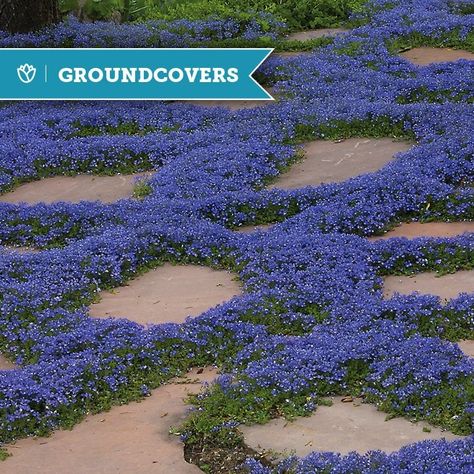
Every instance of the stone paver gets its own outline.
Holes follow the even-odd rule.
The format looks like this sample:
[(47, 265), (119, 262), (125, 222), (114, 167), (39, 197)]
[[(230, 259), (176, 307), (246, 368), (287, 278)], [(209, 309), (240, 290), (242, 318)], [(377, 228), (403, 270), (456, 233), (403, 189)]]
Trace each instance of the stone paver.
[(308, 55), (312, 53), (305, 51), (286, 51), (284, 52), (272, 53), (272, 56), (275, 57), (287, 58), (291, 58)]
[(448, 300), (456, 297), (461, 293), (470, 293), (474, 292), (474, 270), (460, 271), (455, 273), (441, 276), (430, 272), (417, 274), (412, 276), (389, 276), (384, 279), (384, 297), (389, 298), (395, 293), (406, 294), (410, 294), (416, 291), (422, 294), (429, 294), (436, 295), (445, 300)]
[(25, 247), (24, 247), (4, 246), (3, 248), (9, 252), (19, 254), (31, 254), (40, 252), (40, 250), (38, 249), (26, 247)]
[(287, 40), (292, 40), (305, 41), (317, 38), (326, 37), (334, 37), (341, 34), (347, 33), (350, 30), (343, 28), (320, 28), (322, 29), (309, 30), (293, 33), (287, 36)]
[(241, 293), (240, 285), (235, 279), (235, 275), (225, 271), (218, 271), (206, 267), (191, 265), (176, 265), (166, 264), (129, 282), (129, 285), (101, 293), (101, 301), (90, 306), (90, 315), (94, 317), (117, 317), (126, 318), (142, 324), (152, 323), (156, 324), (170, 322), (181, 323), (189, 316), (197, 316), (204, 311)]
[(294, 451), (299, 456), (304, 456), (314, 451), (332, 451), (344, 454), (354, 451), (361, 453), (378, 449), (388, 452), (398, 451), (402, 446), (415, 442), (430, 439), (457, 439), (458, 437), (448, 432), (443, 432), (439, 429), (430, 426), (431, 432), (424, 432), (422, 428), (430, 425), (423, 423), (414, 424), (403, 418), (397, 418), (386, 421), (386, 414), (377, 410), (375, 406), (368, 404), (362, 404), (359, 399), (354, 403), (343, 403), (341, 397), (337, 397), (331, 407), (319, 406), (311, 417), (300, 417), (291, 423), (281, 418), (273, 420), (264, 425), (256, 425), (248, 427), (241, 427), (247, 444), (252, 448), (258, 450), (273, 450), (279, 452), (287, 452)]
[(408, 223), (404, 223), (398, 226), (381, 236), (370, 237), (369, 239), (374, 241), (396, 237), (416, 238), (417, 237), (453, 237), (468, 232), (474, 232), (474, 222), (437, 222), (423, 223), (412, 222)]
[(401, 53), (402, 57), (417, 65), (428, 65), (433, 63), (452, 62), (456, 61), (460, 59), (474, 60), (474, 54), (464, 50), (460, 50), (447, 48), (418, 47), (420, 48), (414, 48), (408, 51)]
[(107, 203), (113, 202), (123, 198), (131, 198), (137, 177), (143, 176), (143, 174), (137, 174), (135, 175), (97, 176), (89, 175), (80, 175), (72, 177), (64, 176), (60, 176), (48, 178), (24, 184), (12, 191), (0, 196), (0, 202), (11, 203), (17, 203), (24, 202), (28, 204), (36, 204), (40, 202), (49, 203), (64, 201), (76, 203), (82, 201), (94, 201), (98, 200)]
[(263, 224), (261, 225), (253, 226), (251, 225), (247, 226), (243, 226), (234, 230), (235, 232), (240, 233), (251, 233), (260, 231), (261, 232), (266, 232), (271, 229), (274, 225), (275, 224)]
[(464, 353), (465, 354), (470, 357), (474, 357), (474, 340), (462, 340), (464, 341), (459, 341), (458, 344), (460, 348)]
[[(169, 434), (170, 427), (179, 426), (186, 416), (188, 407), (182, 400), (190, 393), (197, 393), (200, 389), (200, 383), (188, 383), (184, 384), (170, 384), (153, 391), (151, 395), (139, 403), (131, 403), (127, 405), (114, 407), (108, 412), (89, 416), (70, 431), (59, 430), (47, 438), (22, 439), (7, 449), (14, 455), (1, 464), (1, 474), (54, 474), (58, 473), (91, 474), (197, 474), (203, 472), (198, 468), (185, 462), (183, 455), (183, 447), (178, 437)], [(206, 369), (203, 374), (198, 375), (196, 369), (189, 374), (191, 379), (197, 378), (201, 381), (212, 381), (216, 376), (216, 370)]]
[(15, 364), (14, 364), (4, 356), (1, 353), (0, 355), (0, 370), (11, 370), (17, 368)]
[(405, 141), (395, 141), (388, 138), (380, 139), (354, 138), (336, 142), (325, 140), (318, 140), (308, 143), (304, 146), (305, 158), (301, 161), (291, 166), (290, 170), (282, 174), (268, 189), (275, 188), (293, 189), (313, 185), (318, 185), (323, 183), (340, 182), (352, 177), (362, 174), (376, 171), (392, 160), (396, 153), (406, 151), (414, 145)]

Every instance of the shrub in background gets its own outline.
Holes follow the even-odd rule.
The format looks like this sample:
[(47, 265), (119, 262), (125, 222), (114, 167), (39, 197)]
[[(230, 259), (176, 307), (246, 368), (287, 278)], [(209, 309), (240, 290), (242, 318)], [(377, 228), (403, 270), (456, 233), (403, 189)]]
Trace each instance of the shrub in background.
[(366, 0), (220, 0), (60, 0), (62, 13), (78, 12), (91, 20), (109, 19), (117, 12), (121, 12), (123, 20), (165, 19), (169, 20), (180, 19), (198, 20), (212, 17), (225, 18), (235, 18), (247, 21), (255, 16), (255, 12), (267, 12), (284, 21), (293, 29), (315, 28), (337, 26), (346, 21), (352, 12), (360, 10)]

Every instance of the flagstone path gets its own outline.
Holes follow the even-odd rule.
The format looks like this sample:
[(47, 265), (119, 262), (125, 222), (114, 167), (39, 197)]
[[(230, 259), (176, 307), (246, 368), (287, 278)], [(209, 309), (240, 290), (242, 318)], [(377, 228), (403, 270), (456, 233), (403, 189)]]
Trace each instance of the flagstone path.
[(433, 63), (452, 62), (459, 60), (459, 59), (474, 60), (474, 54), (467, 51), (447, 48), (418, 47), (399, 54), (404, 58), (417, 65), (422, 65), (420, 66), (428, 65)]
[(28, 204), (36, 204), (41, 202), (48, 203), (52, 203), (62, 201), (76, 203), (82, 201), (101, 201), (107, 203), (113, 202), (123, 198), (128, 198), (132, 197), (137, 178), (145, 175), (141, 173), (133, 175), (95, 176), (94, 175), (60, 176), (43, 179), (24, 184), (12, 191), (0, 196), (0, 202), (11, 203), (17, 203), (24, 202)]
[(305, 158), (292, 166), (289, 170), (278, 177), (269, 188), (293, 189), (318, 185), (324, 183), (341, 182), (358, 175), (376, 171), (392, 160), (397, 153), (406, 151), (412, 147), (412, 143), (405, 141), (395, 141), (389, 138), (378, 139), (360, 138), (354, 138), (336, 142), (325, 140), (317, 140), (304, 145)]
[(319, 406), (313, 415), (309, 417), (299, 417), (291, 423), (282, 418), (275, 419), (266, 424), (241, 427), (246, 443), (252, 448), (258, 451), (271, 450), (278, 452), (294, 452), (299, 456), (304, 456), (314, 451), (332, 451), (344, 454), (354, 451), (361, 453), (378, 449), (388, 452), (393, 452), (410, 443), (430, 439), (438, 439), (445, 438), (450, 440), (460, 438), (451, 433), (442, 431), (425, 423), (413, 423), (403, 418), (396, 418), (386, 421), (387, 414), (379, 411), (374, 405), (361, 403), (363, 400), (347, 398), (348, 403), (342, 403), (343, 397), (335, 397), (332, 406)]
[(322, 29), (309, 30), (298, 32), (293, 33), (287, 36), (286, 40), (292, 40), (305, 41), (318, 38), (325, 37), (334, 37), (346, 33), (350, 30), (343, 28), (320, 28)]
[(197, 316), (204, 311), (241, 293), (241, 289), (233, 274), (223, 271), (214, 270), (207, 267), (191, 265), (176, 265), (166, 264), (130, 281), (128, 285), (109, 291), (101, 292), (101, 302), (90, 306), (90, 317), (115, 317), (126, 318), (142, 324), (152, 323), (156, 324), (169, 322), (180, 323), (184, 322), (187, 316)]
[(451, 274), (440, 276), (433, 272), (422, 273), (410, 276), (389, 276), (384, 278), (384, 297), (389, 298), (396, 293), (404, 294), (408, 295), (416, 291), (422, 294), (427, 294), (436, 295), (444, 300), (448, 300), (456, 297), (461, 293), (470, 293), (474, 292), (474, 270), (467, 270), (465, 271), (459, 271)]
[(0, 371), (3, 370), (11, 370), (16, 368), (15, 364), (14, 364), (4, 356), (0, 354)]
[(369, 240), (373, 241), (387, 239), (395, 237), (404, 237), (408, 238), (425, 237), (452, 237), (466, 233), (474, 232), (474, 222), (435, 222), (425, 223), (412, 222), (408, 223), (404, 223), (398, 226), (381, 236), (370, 237)]
[(183, 456), (183, 446), (178, 437), (169, 434), (170, 428), (181, 424), (185, 418), (188, 408), (183, 400), (190, 393), (199, 393), (202, 382), (210, 382), (217, 376), (216, 369), (206, 369), (201, 373), (195, 369), (189, 373), (187, 378), (178, 379), (153, 391), (151, 395), (139, 403), (135, 402), (126, 405), (114, 407), (108, 412), (89, 416), (70, 431), (60, 430), (53, 433), (50, 437), (21, 439), (7, 449), (13, 455), (1, 464), (1, 474), (49, 474), (53, 473), (76, 474), (183, 474), (203, 473), (199, 468), (186, 462)]

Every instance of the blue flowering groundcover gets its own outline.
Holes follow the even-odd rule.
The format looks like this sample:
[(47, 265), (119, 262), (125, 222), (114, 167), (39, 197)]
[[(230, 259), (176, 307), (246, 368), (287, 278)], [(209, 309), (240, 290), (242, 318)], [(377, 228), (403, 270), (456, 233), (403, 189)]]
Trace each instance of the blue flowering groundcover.
[[(87, 414), (138, 398), (194, 365), (218, 364), (226, 375), (193, 401), (197, 407), (180, 431), (187, 446), (208, 444), (233, 452), (243, 445), (237, 426), (242, 423), (261, 423), (280, 415), (292, 417), (314, 412), (323, 396), (345, 393), (362, 395), (385, 412), (431, 423), (467, 437), (459, 441), (430, 441), (408, 446), (398, 452), (357, 454), (314, 453), (304, 459), (289, 458), (275, 468), (250, 457), (244, 468), (253, 473), (474, 473), (474, 362), (461, 352), (454, 341), (474, 338), (474, 294), (463, 294), (445, 305), (435, 296), (413, 295), (382, 299), (382, 279), (384, 275), (436, 271), (442, 273), (474, 268), (474, 233), (452, 238), (393, 239), (371, 242), (365, 238), (404, 220), (473, 220), (474, 133), (474, 62), (464, 60), (418, 68), (393, 53), (400, 49), (421, 45), (463, 47), (474, 52), (474, 2), (470, 0), (372, 0), (355, 20), (358, 28), (303, 56), (271, 58), (260, 70), (261, 80), (274, 87), (280, 98), (274, 105), (239, 111), (201, 107), (186, 103), (13, 103), (0, 108), (0, 188), (4, 193), (21, 183), (59, 174), (96, 173), (108, 174), (154, 170), (141, 200), (124, 200), (113, 203), (0, 204), (0, 238), (3, 246), (32, 246), (42, 252), (22, 254), (0, 249), (0, 351), (21, 366), (16, 370), (0, 372), (0, 439), (3, 443), (73, 425)], [(102, 289), (118, 287), (137, 274), (169, 261), (230, 269), (241, 278), (244, 294), (183, 323), (143, 327), (126, 319), (95, 319), (88, 317), (88, 306)], [(127, 47), (207, 45), (230, 39), (258, 40), (263, 34), (256, 22), (242, 27), (226, 20), (118, 25), (80, 23), (70, 20), (40, 33), (0, 37), (0, 47), (91, 46)], [(355, 136), (411, 138), (417, 144), (377, 172), (338, 183), (293, 190), (265, 189), (266, 185), (300, 156), (300, 142), (315, 138), (338, 139)], [(235, 233), (235, 227), (277, 222), (268, 232)], [(281, 34), (285, 26), (274, 22), (275, 35)]]

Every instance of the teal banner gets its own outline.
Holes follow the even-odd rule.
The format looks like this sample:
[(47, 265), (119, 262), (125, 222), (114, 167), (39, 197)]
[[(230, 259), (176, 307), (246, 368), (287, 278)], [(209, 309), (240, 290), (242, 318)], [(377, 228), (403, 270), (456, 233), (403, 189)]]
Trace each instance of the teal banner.
[(122, 49), (118, 48), (70, 49), (6, 48), (0, 50), (1, 75), (0, 100), (128, 100), (244, 100), (274, 100), (254, 79), (252, 75), (273, 50), (268, 48), (190, 49)]

